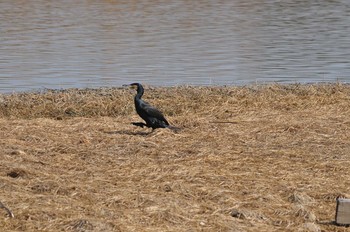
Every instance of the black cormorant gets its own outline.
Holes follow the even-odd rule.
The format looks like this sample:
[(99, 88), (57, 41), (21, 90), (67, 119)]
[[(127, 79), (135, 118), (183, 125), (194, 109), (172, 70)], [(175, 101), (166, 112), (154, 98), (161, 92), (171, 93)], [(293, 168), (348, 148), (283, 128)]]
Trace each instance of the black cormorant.
[(144, 93), (144, 89), (142, 85), (139, 83), (133, 83), (129, 85), (133, 88), (137, 88), (137, 93), (134, 98), (134, 100), (136, 111), (141, 118), (146, 122), (146, 124), (141, 122), (137, 123), (133, 123), (133, 125), (137, 126), (144, 127), (144, 126), (152, 128), (153, 130), (157, 128), (166, 128), (175, 129), (175, 127), (170, 126), (168, 122), (165, 118), (163, 114), (159, 110), (152, 106), (148, 103), (141, 99)]

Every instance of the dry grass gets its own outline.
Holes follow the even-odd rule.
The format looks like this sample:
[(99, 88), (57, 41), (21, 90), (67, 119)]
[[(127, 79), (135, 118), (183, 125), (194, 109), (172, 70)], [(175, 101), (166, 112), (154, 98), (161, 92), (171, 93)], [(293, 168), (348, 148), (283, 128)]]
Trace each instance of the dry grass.
[(280, 85), (233, 87), (187, 87), (146, 89), (145, 99), (162, 109), (171, 123), (184, 129), (177, 134), (167, 129), (159, 129), (152, 133), (147, 129), (133, 127), (130, 122), (139, 121), (132, 104), (133, 91), (121, 89), (76, 90), (0, 95), (0, 201), (13, 212), (14, 218), (9, 217), (7, 211), (0, 207), (0, 227), (2, 231), (350, 231), (350, 228), (340, 227), (333, 224), (335, 212), (335, 200), (337, 196), (347, 197), (350, 192), (350, 86), (339, 84), (324, 85)]

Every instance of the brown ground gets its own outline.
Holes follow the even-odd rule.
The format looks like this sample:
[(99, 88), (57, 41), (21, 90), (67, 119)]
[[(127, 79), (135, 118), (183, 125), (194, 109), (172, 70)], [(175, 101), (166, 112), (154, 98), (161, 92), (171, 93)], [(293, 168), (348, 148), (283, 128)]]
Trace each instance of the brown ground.
[(144, 98), (162, 110), (172, 124), (183, 128), (178, 134), (168, 129), (159, 129), (152, 133), (150, 129), (136, 128), (128, 123), (135, 121), (140, 121), (133, 108), (133, 91), (120, 89), (50, 91), (43, 93), (31, 93), (0, 95), (0, 200), (15, 216), (10, 218), (4, 208), (0, 209), (0, 231), (350, 231), (349, 228), (334, 225), (336, 197), (350, 197), (350, 86), (341, 84), (323, 85), (296, 85), (277, 85), (237, 87), (208, 87), (146, 88)]

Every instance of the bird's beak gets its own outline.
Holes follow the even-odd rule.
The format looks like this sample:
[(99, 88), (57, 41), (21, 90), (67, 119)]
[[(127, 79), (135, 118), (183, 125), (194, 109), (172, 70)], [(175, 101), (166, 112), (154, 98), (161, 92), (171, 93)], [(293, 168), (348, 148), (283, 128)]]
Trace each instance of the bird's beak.
[(137, 89), (137, 86), (135, 85), (125, 84), (121, 85), (124, 87), (127, 87), (131, 89)]

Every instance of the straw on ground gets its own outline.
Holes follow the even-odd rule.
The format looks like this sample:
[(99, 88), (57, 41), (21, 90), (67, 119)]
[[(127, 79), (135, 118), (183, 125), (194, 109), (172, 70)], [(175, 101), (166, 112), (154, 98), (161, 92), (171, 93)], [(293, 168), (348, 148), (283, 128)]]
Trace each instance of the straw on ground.
[(48, 91), (41, 93), (0, 94), (0, 197), (17, 217), (0, 217), (0, 228), (5, 231), (340, 231), (350, 231), (350, 228), (340, 228), (334, 225), (335, 199), (340, 196), (345, 198), (350, 190), (349, 156), (350, 152), (350, 86), (341, 84), (315, 85), (302, 84), (234, 87), (200, 87), (146, 88), (145, 99), (162, 110), (171, 124), (184, 128), (179, 134), (167, 129), (158, 129), (154, 132), (146, 128), (136, 128), (129, 123), (138, 119), (133, 106), (133, 92), (116, 88), (89, 90), (72, 89), (63, 91)]

